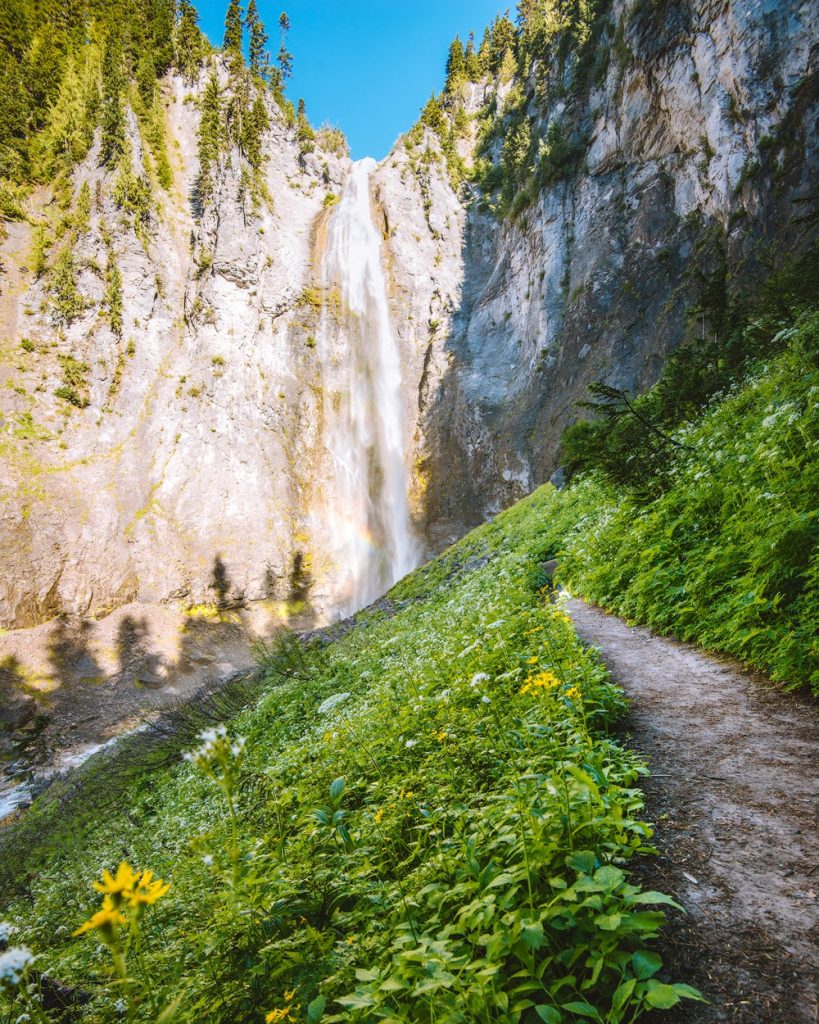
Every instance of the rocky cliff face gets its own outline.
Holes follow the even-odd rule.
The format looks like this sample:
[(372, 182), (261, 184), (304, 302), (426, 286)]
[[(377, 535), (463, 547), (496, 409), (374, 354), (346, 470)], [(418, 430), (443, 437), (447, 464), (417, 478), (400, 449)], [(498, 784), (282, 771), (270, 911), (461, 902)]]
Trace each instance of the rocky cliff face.
[[(304, 155), (274, 102), (267, 101), (271, 127), (266, 136), (264, 182), (270, 198), (251, 209), (238, 152), (228, 152), (220, 163), (213, 198), (200, 218), (194, 217), (199, 99), (204, 88), (205, 73), (191, 85), (174, 76), (163, 85), (174, 182), (168, 193), (155, 188), (156, 206), (142, 231), (115, 200), (116, 175), (99, 168), (97, 145), (73, 176), (74, 206), (85, 182), (90, 183), (90, 215), (72, 247), (83, 311), (68, 324), (55, 313), (53, 270), (35, 280), (32, 265), (33, 228), (11, 223), (3, 254), (4, 400), (1, 621), (8, 626), (29, 626), (62, 611), (98, 615), (127, 601), (181, 600), (190, 603), (246, 597), (284, 599), (303, 584), (311, 490), (320, 474), (318, 370), (309, 339), (321, 300), (311, 289), (317, 232), (326, 196), (339, 192), (349, 162), (318, 150)], [(110, 251), (122, 277), (123, 327), (119, 338), (106, 315), (105, 273)], [(132, 115), (128, 133), (136, 175), (144, 171), (142, 143)], [(47, 191), (32, 202), (31, 221), (45, 221), (53, 200)], [(71, 373), (80, 408), (54, 393)], [(219, 65), (220, 86), (229, 93), (227, 69)]]
[[(491, 101), (501, 110), (517, 85), (527, 97), (534, 134), (546, 137), (550, 123), (570, 121), (582, 143), (576, 169), (544, 188), (512, 223), (485, 212), (474, 187), (464, 186), (465, 213), (452, 206), (443, 161), (412, 176), (405, 169), (406, 153), (393, 154), (382, 168), (382, 195), (393, 232), (389, 244), (396, 276), (396, 322), (427, 326), (427, 368), (420, 396), (428, 523), (438, 544), (528, 492), (557, 469), (560, 431), (579, 416), (576, 403), (595, 379), (635, 392), (654, 383), (666, 357), (689, 334), (713, 330), (723, 299), (751, 287), (786, 255), (812, 244), (817, 234), (816, 192), (819, 91), (816, 68), (819, 15), (815, 4), (761, 0), (750, 3), (698, 0), (677, 4), (616, 1), (611, 7), (601, 42), (610, 49), (607, 70), (585, 94), (571, 95), (571, 67), (556, 60), (546, 71), (549, 84), (536, 99), (538, 68), (523, 82), (472, 86), (463, 101), (471, 114)], [(502, 130), (492, 152), (499, 161), (505, 137)], [(435, 134), (427, 132), (424, 144), (437, 151)]]
[[(48, 257), (52, 269), (36, 278), (36, 223), (63, 217), (49, 189), (32, 198), (30, 224), (10, 223), (2, 247), (2, 486), (0, 625), (28, 627), (64, 611), (98, 615), (127, 602), (264, 599), (331, 610), (335, 592), (317, 505), (326, 501), (333, 457), (323, 430), (334, 395), (344, 388), (343, 361), (322, 358), (323, 332), (350, 313), (321, 272), (333, 204), (349, 174), (349, 161), (318, 148), (308, 153), (271, 99), (263, 176), (268, 199), (250, 196), (241, 154), (231, 150), (219, 160), (212, 201), (200, 212), (196, 203), (198, 111), (206, 74), (191, 84), (172, 76), (163, 85), (173, 180), (141, 228), (117, 200), (115, 176), (99, 168), (96, 146), (73, 176), (73, 210), (87, 181), (91, 212), (77, 230), (73, 253), (82, 311), (69, 323), (54, 313), (56, 242)], [(464, 84), (460, 102), (470, 115), (494, 103), (501, 116), (512, 89), (529, 96), (531, 124), (544, 136), (555, 119), (571, 120), (584, 144), (575, 168), (540, 190), (514, 220), (493, 215), (473, 185), (453, 186), (437, 135), (427, 130), (416, 143), (400, 142), (371, 178), (372, 213), (384, 239), (383, 258), (404, 385), (403, 405), (412, 512), (419, 532), (433, 548), (529, 490), (556, 469), (559, 431), (576, 416), (575, 402), (596, 378), (633, 390), (654, 382), (666, 356), (692, 328), (685, 315), (698, 301), (760, 278), (768, 258), (805, 246), (816, 233), (817, 15), (815, 4), (790, 1), (652, 3), (614, 0), (600, 45), (611, 50), (607, 68), (582, 95), (571, 94), (568, 65), (549, 68), (549, 88), (536, 92), (537, 67), (526, 80)], [(113, 258), (122, 276), (123, 330), (111, 329), (108, 268)], [(129, 139), (136, 174), (147, 164), (136, 120), (129, 114)], [(476, 125), (470, 123), (457, 145), (467, 164), (474, 156)], [(711, 330), (713, 315), (706, 302), (693, 330)], [(226, 66), (216, 61), (223, 91), (230, 90)], [(504, 138), (501, 130), (491, 155), (500, 161)]]

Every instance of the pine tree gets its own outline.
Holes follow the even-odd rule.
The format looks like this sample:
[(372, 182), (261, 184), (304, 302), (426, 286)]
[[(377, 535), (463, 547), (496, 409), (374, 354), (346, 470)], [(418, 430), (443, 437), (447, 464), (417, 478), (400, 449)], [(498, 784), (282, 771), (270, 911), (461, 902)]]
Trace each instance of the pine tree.
[(125, 119), (121, 101), (121, 94), (125, 84), (122, 44), (119, 34), (111, 34), (106, 43), (102, 73), (103, 92), (102, 96), (100, 164), (112, 167), (118, 160), (123, 151), (125, 143)]
[(221, 100), (218, 82), (212, 70), (207, 82), (202, 101), (201, 119), (198, 134), (198, 148), (200, 171), (197, 188), (200, 200), (203, 204), (212, 194), (214, 166), (218, 159), (221, 148), (222, 129)]
[(480, 46), (478, 50), (478, 58), (482, 73), (486, 73), (489, 69), (489, 56), (491, 48), (491, 33), (489, 27), (485, 27)]
[(433, 93), (422, 110), (421, 117), (421, 122), (441, 136), (445, 128), (445, 124), (442, 107), (440, 101)]
[(513, 57), (516, 49), (517, 35), (514, 25), (509, 18), (507, 13), (496, 18), (492, 25), (488, 57), (488, 68), (493, 72), (497, 72), (501, 67), (508, 51), (512, 51)]
[(446, 68), (445, 91), (449, 93), (454, 91), (463, 79), (465, 74), (466, 64), (464, 52), (462, 44), (457, 34), (450, 46), (447, 61)]
[(223, 45), (223, 52), (241, 56), (243, 40), (242, 24), (243, 20), (242, 13), (242, 8), (239, 0), (230, 0), (226, 13), (225, 22), (225, 31)]
[(173, 33), (175, 14), (175, 0), (147, 0), (145, 12), (146, 24), (146, 42), (152, 56), (157, 76), (161, 76), (166, 72), (173, 62)]
[(269, 128), (269, 121), (263, 100), (257, 95), (252, 106), (243, 122), (243, 133), (241, 141), (242, 147), (251, 166), (256, 170), (262, 166), (263, 156), (261, 144), (263, 135)]
[(29, 133), (27, 128), (30, 118), (29, 98), (23, 80), (20, 67), (15, 58), (9, 55), (7, 59), (0, 61), (0, 176), (19, 180), (25, 176), (28, 158)]
[(474, 33), (470, 32), (465, 51), (465, 71), (467, 79), (472, 82), (480, 80), (482, 76), (482, 71), (480, 61), (475, 49), (475, 44)]
[(246, 13), (245, 24), (249, 32), (249, 65), (252, 73), (260, 77), (265, 77), (267, 73), (267, 66), (268, 62), (266, 52), (268, 37), (265, 32), (264, 25), (258, 13), (256, 0), (250, 0)]
[(290, 28), (290, 20), (286, 12), (282, 12), (279, 18), (279, 24), (281, 35), (281, 41), (278, 56), (278, 62), (282, 83), (292, 76), (293, 70), (293, 56), (287, 49), (287, 33)]
[(198, 26), (198, 13), (190, 0), (180, 0), (178, 9), (179, 13), (175, 36), (174, 61), (177, 68), (188, 78), (193, 78), (203, 54), (202, 36)]

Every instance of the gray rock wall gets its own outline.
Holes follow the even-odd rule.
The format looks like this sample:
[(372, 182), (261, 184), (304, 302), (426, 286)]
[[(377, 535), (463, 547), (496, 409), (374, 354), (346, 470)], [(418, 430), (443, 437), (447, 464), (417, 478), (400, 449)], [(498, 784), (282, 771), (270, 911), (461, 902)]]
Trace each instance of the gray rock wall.
[[(563, 89), (537, 113), (543, 126), (561, 114), (589, 136), (581, 171), (542, 191), (534, 204), (513, 225), (481, 212), (474, 202), (449, 231), (433, 221), (447, 253), (458, 250), (454, 261), (430, 266), (431, 282), (416, 284), (430, 244), (425, 240), (408, 256), (397, 235), (391, 244), (396, 264), (406, 269), (397, 293), (396, 319), (424, 317), (429, 296), (439, 296), (443, 310), (432, 351), (422, 419), (429, 535), (436, 546), (532, 490), (556, 469), (561, 430), (580, 415), (575, 403), (598, 378), (635, 392), (657, 380), (665, 358), (690, 330), (709, 330), (708, 320), (685, 321), (707, 283), (732, 293), (753, 287), (783, 255), (808, 247), (817, 235), (816, 190), (819, 95), (816, 68), (819, 10), (815, 4), (771, 0), (628, 3), (617, 0), (611, 7), (611, 26), (622, 25), (630, 57), (620, 61), (613, 52), (604, 82), (580, 103), (568, 101)], [(409, 217), (414, 231), (425, 239), (419, 191), (410, 189), (389, 210), (390, 222)], [(436, 167), (431, 211), (445, 210), (446, 176)], [(475, 110), (483, 97), (472, 95), (468, 104)], [(406, 205), (415, 197), (414, 215)]]

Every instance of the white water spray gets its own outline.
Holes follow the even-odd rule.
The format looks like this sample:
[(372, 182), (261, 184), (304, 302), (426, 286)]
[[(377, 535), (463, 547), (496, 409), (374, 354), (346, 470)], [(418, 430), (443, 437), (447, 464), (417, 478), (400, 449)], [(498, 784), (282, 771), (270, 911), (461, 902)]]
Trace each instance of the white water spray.
[(371, 216), (369, 180), (376, 161), (367, 159), (354, 163), (339, 202), (330, 215), (322, 284), (335, 301), (326, 301), (318, 345), (324, 380), (323, 438), (330, 458), (332, 480), (327, 481), (325, 507), (317, 511), (324, 531), (318, 542), (330, 559), (334, 610), (346, 615), (371, 602), (418, 564), (419, 548), (413, 536), (408, 503), (407, 433), (402, 396), (402, 377), (399, 353), (389, 314), (386, 282), (381, 262), (381, 239)]

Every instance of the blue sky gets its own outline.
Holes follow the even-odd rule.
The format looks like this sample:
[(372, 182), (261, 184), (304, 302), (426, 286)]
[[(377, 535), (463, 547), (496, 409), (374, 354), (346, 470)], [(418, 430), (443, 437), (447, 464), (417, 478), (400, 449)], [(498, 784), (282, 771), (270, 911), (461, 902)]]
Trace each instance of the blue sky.
[[(367, 156), (383, 159), (398, 135), (412, 126), (429, 94), (442, 88), (448, 47), (457, 32), (464, 41), (472, 29), (479, 43), (485, 25), (509, 6), (514, 15), (515, 1), (504, 4), (494, 0), (354, 0), (275, 0), (275, 7), (267, 0), (256, 0), (269, 35), (273, 55), (279, 47), (278, 16), (284, 8), (292, 21), (287, 48), (294, 54), (294, 76), (288, 86), (288, 95), (294, 100), (304, 97), (310, 119), (315, 126), (327, 121), (345, 130), (355, 160)], [(215, 45), (222, 45), (226, 0), (199, 0), (200, 25)]]

